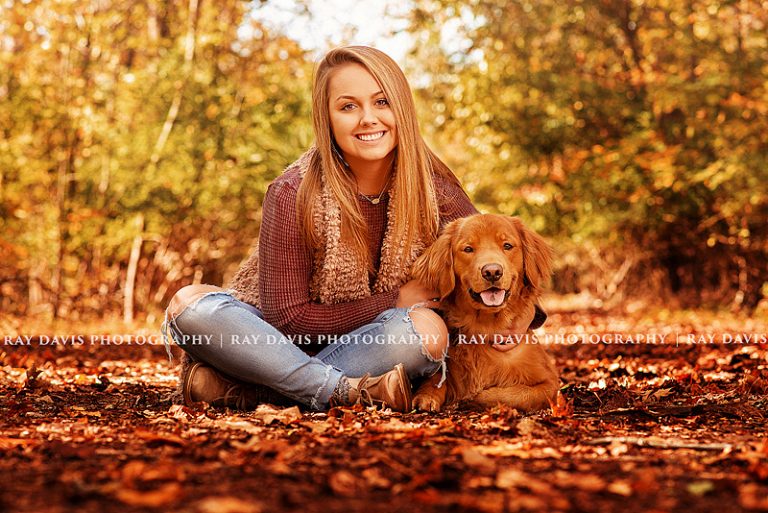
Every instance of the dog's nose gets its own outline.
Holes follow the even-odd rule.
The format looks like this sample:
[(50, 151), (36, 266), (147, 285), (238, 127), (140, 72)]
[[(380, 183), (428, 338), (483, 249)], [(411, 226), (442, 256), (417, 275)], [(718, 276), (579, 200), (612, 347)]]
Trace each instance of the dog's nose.
[(491, 282), (497, 281), (501, 278), (503, 274), (503, 270), (500, 264), (485, 264), (481, 269), (481, 273), (483, 278)]

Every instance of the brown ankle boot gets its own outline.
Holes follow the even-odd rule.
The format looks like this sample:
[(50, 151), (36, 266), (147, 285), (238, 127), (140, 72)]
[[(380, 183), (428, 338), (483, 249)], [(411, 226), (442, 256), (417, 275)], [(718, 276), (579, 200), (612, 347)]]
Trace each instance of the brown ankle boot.
[(359, 403), (369, 406), (375, 405), (390, 408), (394, 411), (409, 412), (412, 408), (412, 394), (410, 382), (402, 364), (397, 364), (392, 370), (379, 376), (373, 377), (367, 374), (360, 378), (347, 378), (350, 385), (349, 398), (350, 405)]
[(237, 383), (226, 378), (212, 367), (201, 362), (196, 362), (186, 368), (181, 377), (182, 381), (182, 391), (184, 398), (184, 403), (188, 406), (194, 403), (205, 402), (213, 406), (223, 406), (240, 410), (247, 410), (255, 408), (261, 403), (257, 394), (251, 392), (245, 384)]

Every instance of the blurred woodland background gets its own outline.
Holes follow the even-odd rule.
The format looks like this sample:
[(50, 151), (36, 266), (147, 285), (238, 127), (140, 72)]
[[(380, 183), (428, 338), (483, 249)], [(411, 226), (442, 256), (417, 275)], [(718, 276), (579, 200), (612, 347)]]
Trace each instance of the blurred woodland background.
[[(402, 63), (414, 88), (423, 130), (433, 148), (451, 165), (480, 209), (518, 215), (554, 243), (558, 260), (552, 287), (557, 294), (583, 298), (585, 306), (606, 308), (655, 306), (724, 308), (751, 313), (765, 308), (768, 291), (768, 0), (477, 0), (469, 2), (415, 0), (405, 22), (415, 44)], [(181, 0), (1, 1), (0, 19), (0, 312), (7, 318), (81, 321), (110, 315), (156, 324), (174, 290), (193, 282), (224, 284), (248, 253), (258, 233), (261, 203), (267, 184), (311, 144), (310, 91), (314, 56), (288, 37), (259, 24), (248, 14), (270, 2)]]

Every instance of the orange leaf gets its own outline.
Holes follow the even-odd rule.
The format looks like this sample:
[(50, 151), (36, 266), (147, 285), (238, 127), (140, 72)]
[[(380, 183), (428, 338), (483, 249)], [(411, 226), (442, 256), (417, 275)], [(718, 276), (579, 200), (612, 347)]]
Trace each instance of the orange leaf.
[(142, 491), (126, 488), (122, 488), (116, 491), (115, 495), (117, 499), (126, 504), (134, 506), (155, 507), (155, 508), (167, 505), (179, 499), (182, 491), (181, 487), (178, 483), (172, 482), (163, 485), (154, 490), (148, 491)]
[(574, 407), (573, 406), (573, 400), (567, 399), (559, 389), (555, 401), (550, 401), (551, 410), (554, 417), (569, 417), (573, 416)]
[(137, 429), (134, 434), (139, 438), (149, 443), (167, 443), (181, 446), (185, 445), (185, 440), (178, 436), (170, 433), (156, 433), (143, 429)]

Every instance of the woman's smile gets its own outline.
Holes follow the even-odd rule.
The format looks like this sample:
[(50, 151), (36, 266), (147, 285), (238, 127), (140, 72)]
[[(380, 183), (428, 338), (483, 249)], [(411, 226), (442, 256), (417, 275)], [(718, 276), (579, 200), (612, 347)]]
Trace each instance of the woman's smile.
[(376, 132), (363, 134), (357, 134), (356, 137), (361, 140), (366, 142), (377, 141), (383, 137), (386, 133), (386, 131), (380, 131)]

